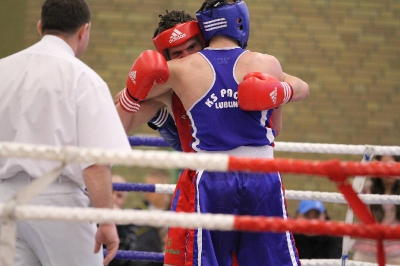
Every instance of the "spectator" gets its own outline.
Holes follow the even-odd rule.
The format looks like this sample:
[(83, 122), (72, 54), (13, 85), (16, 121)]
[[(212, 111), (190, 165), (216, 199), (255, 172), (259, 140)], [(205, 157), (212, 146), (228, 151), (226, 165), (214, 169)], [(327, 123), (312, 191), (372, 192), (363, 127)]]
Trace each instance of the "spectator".
[[(119, 250), (137, 250), (137, 239), (132, 229), (132, 224), (117, 224), (118, 235), (120, 239)], [(127, 195), (127, 191), (123, 191), (113, 190), (113, 209), (122, 209), (126, 201)], [(110, 262), (109, 266), (135, 266), (136, 261), (130, 260), (125, 260), (115, 259)], [(126, 179), (123, 176), (114, 174), (112, 177), (112, 183), (127, 183)]]
[[(294, 234), (294, 238), (299, 255), (300, 259), (328, 259), (341, 258), (342, 246), (342, 237), (337, 237), (325, 235)], [(315, 219), (324, 221), (329, 219), (324, 204), (320, 201), (304, 200), (299, 203), (296, 215), (296, 218), (303, 219)]]
[[(121, 191), (113, 190), (113, 208), (116, 209), (121, 209), (125, 203), (126, 201), (127, 195), (127, 191)], [(126, 183), (126, 179), (120, 175), (118, 175), (114, 174), (113, 176), (112, 174), (112, 183)]]
[[(152, 252), (163, 252), (166, 239), (166, 228), (158, 228), (150, 226), (140, 226), (133, 224), (129, 224), (125, 225), (117, 225), (118, 234), (120, 238), (119, 250), (141, 251)], [(170, 195), (166, 194), (145, 192), (144, 195), (144, 200), (137, 207), (137, 209), (146, 210), (168, 210), (170, 205)], [(171, 180), (169, 173), (163, 170), (154, 170), (145, 176), (144, 181), (148, 184), (168, 184)], [(164, 264), (159, 262), (145, 261), (120, 260), (114, 259), (108, 266), (160, 266)], [(114, 208), (120, 208), (124, 205), (126, 198), (126, 192), (122, 191), (113, 191)], [(113, 183), (126, 183), (126, 180), (121, 176), (117, 175), (113, 175)]]
[[(376, 221), (382, 224), (398, 226), (400, 223), (400, 205), (388, 204), (370, 204), (370, 209)], [(400, 195), (400, 177), (390, 178), (373, 177), (369, 180), (371, 184), (366, 193), (385, 195)], [(367, 239), (357, 239), (352, 247), (353, 252), (353, 260), (360, 261), (377, 263), (377, 254), (376, 241)], [(384, 240), (384, 247), (386, 258), (386, 263), (396, 265), (400, 265), (400, 240)], [(377, 155), (374, 160), (389, 163), (400, 162), (400, 156), (384, 155)]]
[[(157, 228), (149, 226), (142, 226), (137, 228), (136, 234), (138, 241), (138, 250), (146, 251), (159, 252), (163, 252), (164, 250), (166, 239), (166, 234), (167, 232), (166, 227), (161, 228)], [(169, 210), (171, 198), (169, 194), (161, 193), (157, 193), (145, 192), (144, 195), (144, 201), (136, 208), (143, 210), (157, 210), (162, 211)], [(169, 184), (171, 181), (171, 177), (168, 171), (164, 170), (154, 170), (145, 176), (145, 183), (150, 184)], [(152, 266), (157, 264), (142, 264), (140, 265)]]

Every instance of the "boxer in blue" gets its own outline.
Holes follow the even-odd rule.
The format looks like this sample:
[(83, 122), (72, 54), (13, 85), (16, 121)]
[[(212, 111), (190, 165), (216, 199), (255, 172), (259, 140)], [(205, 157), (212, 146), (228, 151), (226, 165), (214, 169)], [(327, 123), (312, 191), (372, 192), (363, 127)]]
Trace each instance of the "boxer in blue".
[[(224, 1), (206, 1), (196, 14), (206, 43), (209, 47), (202, 51), (177, 60), (166, 61), (162, 54), (152, 51), (143, 52), (133, 65), (127, 80), (127, 87), (120, 99), (120, 105), (126, 110), (139, 110), (141, 101), (160, 95), (171, 89), (176, 93), (181, 100), (192, 123), (192, 140), (191, 147), (197, 152), (218, 152), (237, 156), (273, 158), (272, 147), (275, 135), (269, 118), (278, 107), (291, 101), (298, 101), (308, 96), (308, 88), (296, 89), (286, 82), (282, 82), (283, 74), (279, 61), (273, 56), (244, 50), (249, 36), (249, 19), (246, 4), (242, 1), (228, 3)], [(197, 213), (216, 213), (278, 217), (287, 218), (282, 182), (279, 173), (259, 174), (235, 172), (220, 173), (205, 171), (197, 171), (194, 199)], [(231, 265), (235, 263), (242, 265), (300, 265), (292, 236), (289, 232), (283, 233), (269, 233), (227, 232), (211, 231), (198, 228), (189, 237), (184, 265)]]

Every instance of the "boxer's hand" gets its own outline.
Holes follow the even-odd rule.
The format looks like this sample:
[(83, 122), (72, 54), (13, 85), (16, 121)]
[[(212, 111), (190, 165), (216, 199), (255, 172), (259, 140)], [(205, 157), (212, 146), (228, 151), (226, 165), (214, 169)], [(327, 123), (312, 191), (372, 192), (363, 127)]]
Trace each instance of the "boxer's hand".
[(140, 107), (140, 101), (145, 99), (149, 91), (155, 82), (159, 84), (165, 83), (168, 79), (169, 75), (169, 71), (167, 63), (164, 57), (156, 51), (148, 50), (142, 53), (133, 64), (129, 72), (126, 82), (126, 88), (122, 94), (119, 101), (122, 108), (128, 112), (136, 112)]
[(239, 84), (238, 89), (238, 103), (239, 107), (243, 110), (250, 111), (257, 111), (266, 110), (279, 107), (281, 105), (286, 103), (290, 101), (293, 95), (293, 90), (290, 84), (286, 82), (281, 82), (277, 79), (269, 75), (259, 72), (253, 72), (246, 75), (243, 81)]
[(147, 123), (149, 127), (155, 130), (157, 130), (164, 139), (174, 150), (178, 151), (182, 151), (182, 149), (180, 139), (178, 133), (177, 127), (173, 118), (169, 113), (167, 109), (168, 108), (163, 107), (165, 108), (160, 109), (156, 115), (155, 117), (154, 117)]

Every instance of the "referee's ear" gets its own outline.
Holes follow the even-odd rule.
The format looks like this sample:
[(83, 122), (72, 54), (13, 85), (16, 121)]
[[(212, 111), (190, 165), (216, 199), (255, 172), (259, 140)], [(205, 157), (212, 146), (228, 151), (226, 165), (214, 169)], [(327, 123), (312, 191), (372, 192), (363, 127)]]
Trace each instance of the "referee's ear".
[(42, 30), (42, 24), (40, 19), (37, 24), (37, 29), (41, 37), (42, 35), (43, 37)]

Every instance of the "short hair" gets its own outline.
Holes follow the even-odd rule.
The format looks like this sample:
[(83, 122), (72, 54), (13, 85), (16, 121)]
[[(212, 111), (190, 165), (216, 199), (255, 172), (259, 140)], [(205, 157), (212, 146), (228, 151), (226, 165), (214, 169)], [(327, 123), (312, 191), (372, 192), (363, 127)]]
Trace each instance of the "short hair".
[(196, 18), (193, 17), (188, 13), (184, 11), (178, 11), (174, 10), (170, 12), (169, 13), (167, 9), (165, 15), (159, 15), (160, 20), (158, 26), (155, 30), (153, 38), (157, 36), (164, 31), (173, 27), (178, 24), (183, 23), (190, 21), (196, 21)]
[(42, 32), (44, 34), (60, 34), (58, 35), (67, 34), (72, 34), (76, 33), (79, 28), (83, 25), (91, 21), (91, 11), (88, 3), (84, 0), (45, 0), (42, 6), (41, 16)]

